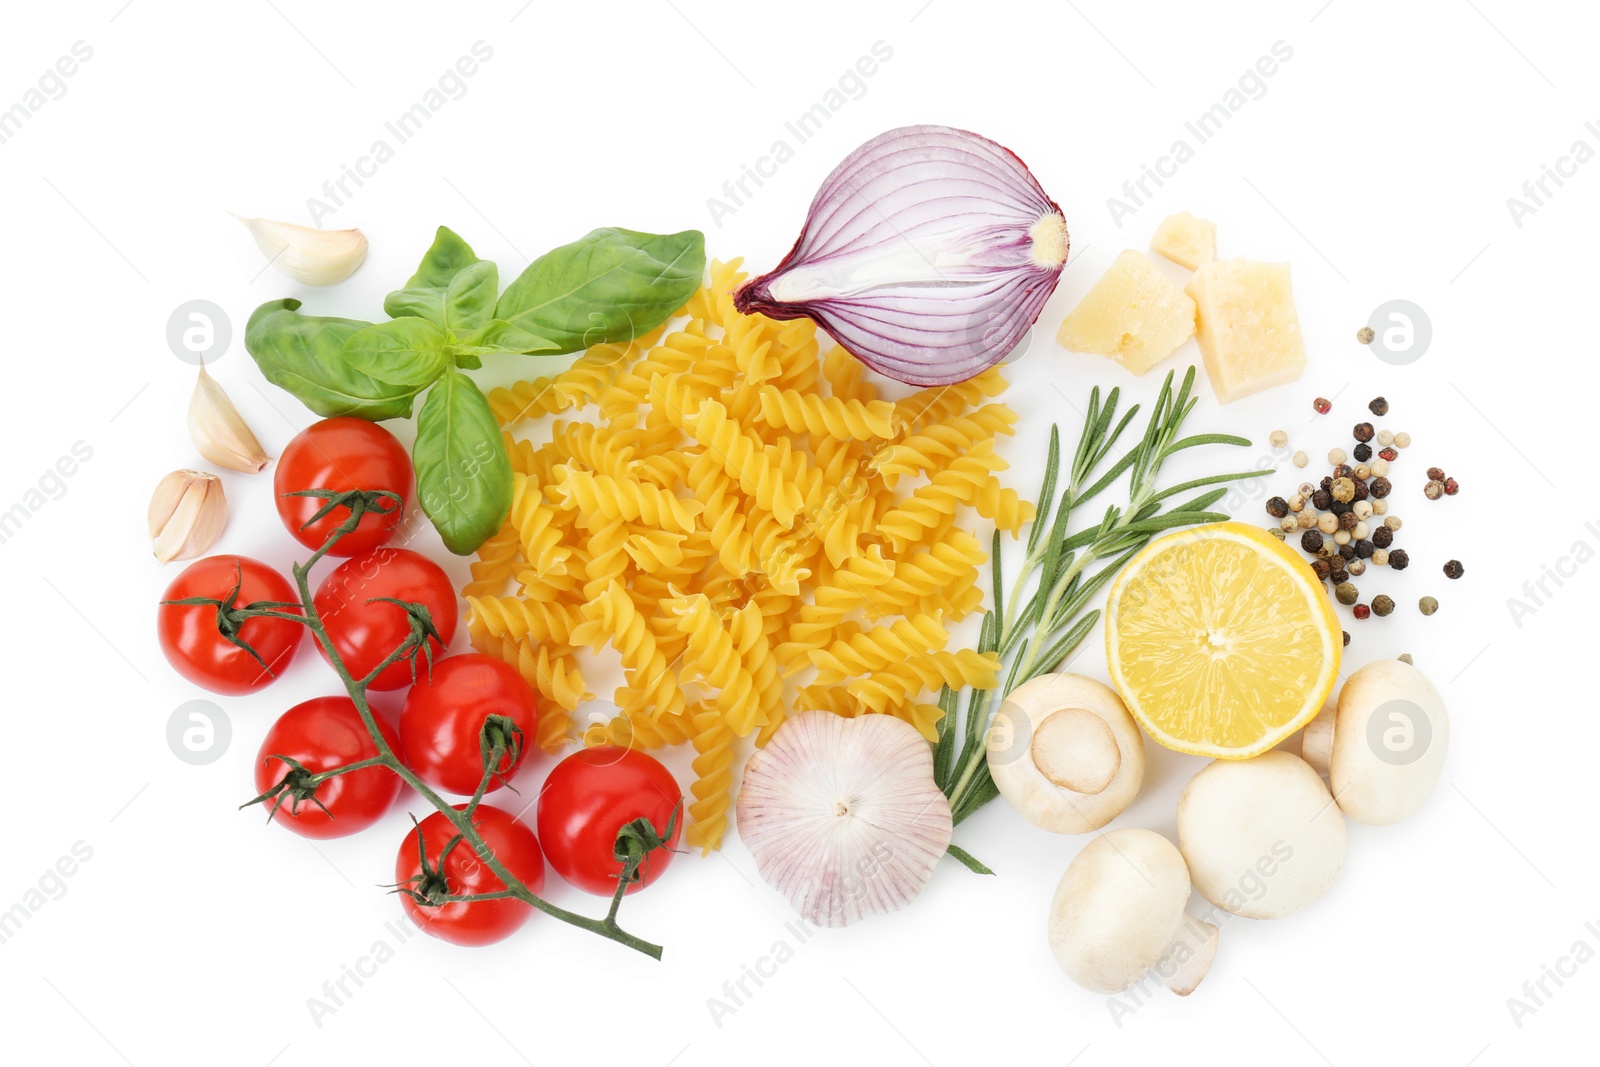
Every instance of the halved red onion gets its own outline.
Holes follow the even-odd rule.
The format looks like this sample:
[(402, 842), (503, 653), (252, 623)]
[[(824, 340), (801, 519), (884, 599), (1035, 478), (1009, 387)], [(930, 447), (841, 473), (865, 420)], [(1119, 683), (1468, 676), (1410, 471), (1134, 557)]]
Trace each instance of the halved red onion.
[(887, 131), (857, 148), (827, 178), (813, 200), (803, 232), (776, 270), (748, 282), (733, 295), (737, 310), (782, 319), (810, 317), (866, 365), (902, 382), (920, 386), (951, 384), (969, 379), (1006, 357), (1026, 335), (1054, 288), (1067, 259), (1069, 242), (1063, 215), (1015, 153), (980, 135), (944, 126), (918, 125)]

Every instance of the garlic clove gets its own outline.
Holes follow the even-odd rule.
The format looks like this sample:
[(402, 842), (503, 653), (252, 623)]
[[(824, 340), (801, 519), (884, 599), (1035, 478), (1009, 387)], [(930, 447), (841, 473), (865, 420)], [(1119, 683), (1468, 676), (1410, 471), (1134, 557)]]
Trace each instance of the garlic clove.
[(149, 504), (147, 518), (155, 555), (161, 563), (195, 558), (204, 554), (218, 539), (226, 523), (226, 502), (222, 484), (218, 476), (206, 472), (184, 469), (171, 472), (159, 482)]
[(360, 229), (325, 230), (261, 218), (246, 218), (235, 215), (249, 230), (257, 245), (273, 266), (286, 275), (305, 284), (320, 286), (335, 284), (349, 277), (366, 260), (368, 241)]
[(808, 923), (839, 928), (876, 913), (894, 911), (914, 899), (927, 884), (950, 842), (953, 825), (948, 802), (934, 781), (930, 747), (913, 726), (891, 716), (872, 714), (850, 720), (822, 710), (793, 716), (747, 761), (737, 807), (737, 829), (765, 881), (787, 897)]
[(227, 469), (250, 473), (259, 472), (269, 463), (270, 459), (223, 389), (202, 366), (188, 410), (188, 426), (193, 443), (204, 458)]

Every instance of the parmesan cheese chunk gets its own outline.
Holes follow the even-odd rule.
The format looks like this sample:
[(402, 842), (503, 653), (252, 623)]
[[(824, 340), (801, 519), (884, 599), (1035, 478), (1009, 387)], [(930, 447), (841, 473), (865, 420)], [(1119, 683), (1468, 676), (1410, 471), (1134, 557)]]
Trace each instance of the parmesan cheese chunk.
[(1291, 289), (1289, 265), (1236, 258), (1204, 264), (1195, 272), (1185, 290), (1197, 306), (1197, 338), (1211, 384), (1219, 401), (1223, 403), (1298, 379), (1306, 366), (1306, 353)]
[(1169, 216), (1159, 225), (1151, 241), (1151, 248), (1169, 260), (1191, 270), (1195, 270), (1216, 259), (1216, 225), (1185, 211)]
[(1174, 353), (1195, 331), (1195, 303), (1139, 251), (1125, 249), (1064, 320), (1058, 333), (1058, 342), (1070, 350), (1109, 356), (1137, 375)]

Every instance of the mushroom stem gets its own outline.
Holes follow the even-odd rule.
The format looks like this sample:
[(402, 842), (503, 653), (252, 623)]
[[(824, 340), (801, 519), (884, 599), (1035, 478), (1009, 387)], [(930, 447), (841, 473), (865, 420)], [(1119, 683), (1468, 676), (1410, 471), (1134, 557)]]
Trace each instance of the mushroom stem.
[(1301, 758), (1322, 777), (1329, 777), (1336, 720), (1336, 706), (1330, 703), (1304, 728), (1301, 741)]
[(1187, 919), (1164, 955), (1165, 959), (1174, 961), (1176, 968), (1171, 976), (1165, 979), (1165, 984), (1170, 991), (1179, 996), (1187, 996), (1195, 990), (1207, 975), (1214, 959), (1219, 939), (1220, 930), (1216, 925), (1202, 920)]
[(1038, 770), (1054, 784), (1086, 795), (1097, 795), (1104, 791), (1114, 779), (1122, 763), (1116, 738), (1103, 718), (1087, 710), (1071, 708), (1058, 711), (1046, 718), (1035, 731), (1030, 747), (1030, 756)]

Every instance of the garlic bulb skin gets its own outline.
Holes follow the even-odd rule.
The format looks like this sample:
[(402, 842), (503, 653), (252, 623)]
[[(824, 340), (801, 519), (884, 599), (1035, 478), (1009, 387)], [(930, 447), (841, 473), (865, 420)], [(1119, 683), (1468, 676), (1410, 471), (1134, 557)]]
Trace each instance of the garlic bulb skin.
[(295, 280), (308, 285), (323, 286), (334, 284), (347, 278), (366, 260), (368, 241), (360, 229), (325, 230), (261, 218), (246, 218), (235, 215), (249, 230), (258, 247), (276, 269)]
[(217, 541), (226, 523), (227, 509), (222, 483), (215, 474), (183, 468), (169, 473), (158, 484), (148, 507), (147, 518), (155, 556), (162, 563), (196, 558), (202, 555)]
[(204, 458), (227, 469), (248, 473), (257, 473), (269, 463), (270, 459), (221, 386), (201, 366), (188, 411), (188, 427), (193, 444)]
[(953, 826), (949, 803), (934, 781), (931, 748), (914, 727), (889, 715), (870, 714), (851, 719), (826, 711), (809, 711), (790, 718), (746, 764), (737, 807), (737, 829), (765, 881), (786, 896), (805, 920), (817, 926), (843, 927), (876, 913), (898, 910), (921, 893), (950, 842)]

